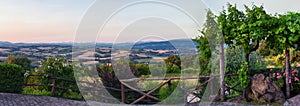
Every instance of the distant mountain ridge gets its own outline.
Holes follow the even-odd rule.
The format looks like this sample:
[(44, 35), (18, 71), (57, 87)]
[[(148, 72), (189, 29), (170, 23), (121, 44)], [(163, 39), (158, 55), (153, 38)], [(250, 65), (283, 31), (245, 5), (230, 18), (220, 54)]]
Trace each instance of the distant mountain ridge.
[[(174, 49), (174, 46), (171, 44), (173, 43), (181, 47), (187, 47), (187, 43), (188, 44), (192, 43), (190, 39), (174, 39), (176, 40), (162, 41), (146, 41), (134, 43), (130, 42), (126, 43), (114, 43), (116, 44), (110, 43), (96, 43), (96, 47), (106, 47), (110, 48), (114, 47), (123, 48), (144, 49)], [(73, 46), (73, 43), (35, 43), (13, 43), (5, 41), (0, 41), (0, 47), (20, 47), (39, 46)], [(94, 46), (95, 46), (95, 43), (75, 43), (75, 45)], [(196, 48), (197, 43), (193, 41), (192, 42), (195, 46)]]
[(191, 46), (191, 44), (192, 42), (194, 47), (196, 47), (198, 44), (195, 42), (188, 39), (175, 39), (177, 40), (163, 41), (158, 41), (144, 42), (140, 42), (136, 43), (133, 47), (135, 49), (161, 49), (159, 50), (163, 49), (168, 50), (178, 48), (186, 48)]
[(4, 41), (0, 41), (0, 47), (9, 47), (14, 46), (14, 44), (10, 42)]
[(19, 47), (34, 46), (71, 46), (74, 44), (70, 43), (13, 43), (5, 41), (0, 41), (0, 47)]

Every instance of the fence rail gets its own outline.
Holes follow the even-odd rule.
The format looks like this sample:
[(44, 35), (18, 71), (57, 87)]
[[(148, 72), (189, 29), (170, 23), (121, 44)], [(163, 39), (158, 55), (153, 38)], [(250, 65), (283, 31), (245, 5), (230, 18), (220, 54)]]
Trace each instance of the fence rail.
[[(200, 88), (208, 83), (213, 79), (220, 76), (216, 75), (213, 75), (215, 76), (208, 76), (188, 77), (183, 77), (185, 78), (180, 77), (160, 78), (137, 78), (120, 80), (120, 88), (108, 87), (104, 87), (103, 85), (103, 88), (114, 91), (116, 91), (120, 92), (121, 97), (121, 101), (122, 103), (126, 103), (126, 92), (136, 92), (142, 95), (142, 96), (130, 103), (128, 104), (135, 104), (145, 99), (145, 98), (149, 98), (155, 101), (159, 101), (161, 100), (154, 96), (152, 96), (154, 92), (158, 90), (162, 87), (166, 85), (170, 90), (171, 88), (172, 82), (175, 80), (181, 80), (200, 79), (207, 79), (207, 80), (199, 85), (193, 90), (186, 91), (186, 93), (189, 93), (194, 95), (194, 97), (191, 101), (187, 101), (188, 103), (192, 101), (194, 99), (198, 97), (200, 98), (201, 97), (197, 94), (196, 94), (192, 92), (200, 89)], [(48, 84), (26, 84), (23, 86), (45, 86), (52, 87), (51, 90), (51, 95), (54, 96), (55, 96), (55, 92), (59, 89), (65, 90), (65, 91), (70, 89), (70, 88), (60, 87), (56, 85), (56, 82), (59, 81), (63, 81), (67, 83), (72, 83), (76, 84), (76, 82), (75, 80), (67, 79), (53, 76), (49, 75), (51, 76), (45, 77), (52, 80), (52, 83)], [(162, 81), (162, 82), (151, 90), (149, 91), (141, 91), (136, 88), (133, 87), (126, 83), (132, 82), (136, 81)], [(79, 83), (83, 83), (88, 84), (91, 86), (96, 86), (97, 83), (96, 82), (92, 83), (93, 82), (78, 81)], [(226, 86), (226, 88), (232, 90), (240, 92), (242, 91), (233, 88), (237, 85), (233, 86)], [(28, 76), (29, 77), (36, 77), (41, 76), (45, 76), (47, 75), (37, 74), (33, 74)], [(224, 76), (238, 76), (235, 74), (227, 74)], [(71, 89), (72, 91), (77, 92), (81, 92), (77, 89)]]
[[(46, 76), (48, 75), (38, 74), (32, 74), (27, 77), (38, 77), (47, 76), (45, 77), (53, 81), (51, 82), (53, 83), (47, 84), (29, 84), (27, 83), (23, 86), (44, 86), (51, 87), (51, 96), (55, 96), (55, 91), (56, 93), (57, 89), (60, 89), (66, 91), (70, 89), (70, 88), (61, 87), (56, 84), (57, 81), (63, 81), (67, 83), (75, 83), (76, 85), (76, 81), (74, 80), (62, 78), (53, 76), (54, 75)], [(80, 93), (81, 92), (77, 89), (71, 89), (72, 91)]]
[[(220, 77), (217, 75), (213, 75), (215, 76), (207, 76), (189, 77), (183, 77), (185, 78), (179, 77), (161, 78), (138, 78), (128, 79), (120, 80), (121, 92), (121, 99), (122, 103), (125, 103), (126, 99), (125, 97), (125, 93), (124, 89), (127, 88), (136, 92), (140, 94), (142, 94), (142, 96), (134, 101), (128, 104), (135, 104), (141, 101), (147, 97), (153, 100), (158, 101), (160, 100), (156, 97), (149, 95), (156, 91), (165, 85), (167, 85), (169, 89), (172, 84), (171, 82), (174, 80), (181, 80), (198, 79), (209, 79), (199, 85), (193, 90), (187, 91), (186, 92), (194, 95), (194, 99), (193, 97), (190, 101), (186, 101), (189, 103), (196, 98), (200, 96), (199, 95), (192, 92), (198, 90), (203, 86), (210, 82), (211, 81), (216, 77)], [(131, 86), (125, 83), (136, 81), (153, 81), (155, 80), (159, 80), (164, 81), (155, 87), (151, 90), (145, 93), (146, 92), (142, 92)], [(237, 76), (237, 74), (226, 74), (225, 76), (229, 77), (232, 76)], [(239, 91), (233, 87), (226, 86), (227, 88), (232, 90)]]

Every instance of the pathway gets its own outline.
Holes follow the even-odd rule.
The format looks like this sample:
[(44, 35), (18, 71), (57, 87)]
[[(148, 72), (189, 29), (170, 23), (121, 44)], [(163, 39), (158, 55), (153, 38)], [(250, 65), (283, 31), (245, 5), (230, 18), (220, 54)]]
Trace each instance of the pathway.
[(66, 99), (53, 97), (43, 96), (26, 95), (18, 94), (4, 93), (0, 93), (0, 106), (88, 106), (88, 104), (87, 103), (83, 101), (79, 101)]

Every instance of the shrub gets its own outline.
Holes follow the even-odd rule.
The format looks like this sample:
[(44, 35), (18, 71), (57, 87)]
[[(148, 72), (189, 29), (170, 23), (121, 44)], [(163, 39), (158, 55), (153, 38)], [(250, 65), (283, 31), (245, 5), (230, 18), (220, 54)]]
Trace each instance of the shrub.
[(24, 83), (24, 73), (22, 72), (22, 68), (20, 66), (13, 64), (0, 64), (0, 92), (18, 93), (20, 93), (22, 92), (22, 88)]
[[(66, 61), (66, 59), (62, 57), (62, 58), (51, 57), (46, 60), (43, 60), (42, 62), (42, 66), (37, 69), (37, 73), (45, 75), (39, 78), (39, 79), (41, 83), (47, 85), (52, 83), (52, 79), (49, 78), (52, 76), (66, 79), (75, 80), (74, 74), (73, 71), (73, 64)], [(62, 95), (66, 94), (69, 94), (75, 92), (79, 90), (76, 83), (71, 83), (61, 80), (56, 80), (55, 82), (55, 86), (67, 88), (69, 90), (65, 90), (59, 89), (55, 90), (55, 96), (65, 97)], [(42, 91), (42, 90), (51, 91), (52, 87), (39, 87), (38, 89)], [(27, 81), (30, 80), (29, 78)]]
[(176, 55), (171, 55), (173, 56), (170, 56), (166, 59), (164, 61), (167, 67), (167, 73), (180, 73), (181, 71), (181, 62), (180, 57)]
[(141, 77), (143, 75), (148, 75), (152, 73), (150, 72), (148, 64), (132, 64), (131, 68), (133, 72), (136, 77)]
[(168, 66), (167, 69), (167, 73), (180, 73), (181, 71), (180, 67), (175, 65), (173, 66)]
[[(225, 63), (226, 65), (225, 74), (234, 74), (238, 73), (238, 70), (242, 68), (243, 67), (241, 67), (244, 61), (244, 56), (242, 52), (241, 53), (242, 49), (239, 47), (229, 47), (225, 49), (225, 56), (226, 58)], [(225, 79), (226, 84), (229, 86), (235, 86), (235, 89), (242, 90), (243, 88), (240, 83), (239, 76), (229, 76), (231, 77), (226, 76)], [(230, 95), (228, 96), (239, 95), (240, 93), (234, 91), (230, 91)]]
[[(277, 85), (283, 89), (284, 91), (285, 89), (285, 69), (274, 69), (276, 68), (272, 69), (272, 68), (267, 70), (270, 70), (266, 72), (270, 73), (269, 74), (269, 77), (272, 78), (273, 82), (274, 80), (276, 84)], [(289, 80), (289, 84), (291, 84), (291, 94), (294, 95), (299, 94), (300, 88), (299, 90), (300, 86), (300, 83), (299, 78), (300, 80), (299, 76), (300, 76), (298, 69), (299, 71), (299, 68), (292, 68), (291, 71), (291, 78)]]

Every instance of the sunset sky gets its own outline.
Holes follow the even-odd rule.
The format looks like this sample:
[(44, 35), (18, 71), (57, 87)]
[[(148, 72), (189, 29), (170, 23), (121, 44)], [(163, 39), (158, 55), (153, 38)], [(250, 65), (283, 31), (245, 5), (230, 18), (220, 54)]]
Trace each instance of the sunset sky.
[[(0, 3), (0, 41), (19, 42), (73, 42), (76, 35), (77, 28), (80, 23), (82, 18), (91, 5), (96, 1), (92, 0), (2, 0)], [(150, 24), (153, 22), (160, 23), (157, 33), (161, 33), (164, 32), (162, 38), (170, 38), (174, 39), (183, 37), (180, 35), (175, 35), (181, 33), (180, 31), (175, 31), (172, 29), (177, 29), (178, 25), (188, 29), (185, 34), (190, 38), (197, 36), (197, 29), (200, 29), (196, 24), (189, 20), (180, 12), (165, 6), (151, 5), (134, 6), (125, 10), (111, 19), (111, 22), (107, 25), (108, 29), (103, 32), (104, 36), (96, 40), (100, 42), (109, 42), (116, 41), (116, 38), (111, 36), (118, 36), (115, 30), (119, 30), (121, 29), (114, 28), (124, 24), (131, 20), (129, 16), (135, 16), (142, 15), (136, 13), (152, 13), (150, 12), (161, 14), (170, 13), (166, 15), (173, 17), (177, 17), (179, 24), (175, 24), (170, 21), (170, 23), (163, 20), (158, 21), (152, 20), (158, 18), (145, 18), (145, 20), (139, 22), (128, 26), (129, 31), (123, 28), (122, 37), (118, 38), (118, 42), (129, 42), (132, 38), (136, 38), (147, 31), (142, 28), (145, 27), (154, 28), (156, 27)], [(278, 1), (274, 0), (255, 1), (235, 0), (226, 1), (220, 0), (203, 0), (205, 4), (213, 10), (216, 14), (221, 11), (228, 1), (233, 4), (236, 2), (239, 8), (243, 8), (243, 4), (249, 5), (253, 4), (259, 5), (263, 5), (268, 12), (273, 14), (278, 13), (284, 13), (287, 11), (296, 11), (300, 12), (300, 1), (294, 0), (285, 1), (285, 0)], [(199, 23), (197, 24), (203, 24), (206, 6), (200, 5), (195, 9), (199, 9), (199, 15), (195, 18)], [(186, 0), (186, 5), (196, 6), (193, 3)], [(115, 0), (114, 2), (123, 1), (121, 0)], [(165, 25), (165, 29), (161, 26)], [(164, 1), (171, 1), (169, 0), (161, 0)], [(191, 14), (197, 14), (196, 12)], [(87, 37), (89, 37), (87, 32)]]

